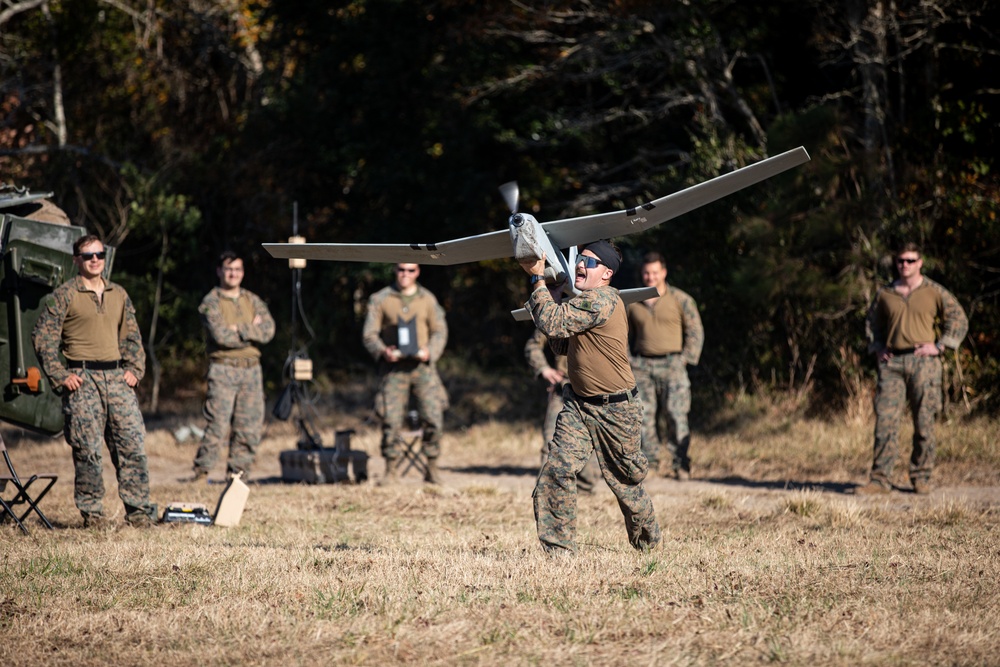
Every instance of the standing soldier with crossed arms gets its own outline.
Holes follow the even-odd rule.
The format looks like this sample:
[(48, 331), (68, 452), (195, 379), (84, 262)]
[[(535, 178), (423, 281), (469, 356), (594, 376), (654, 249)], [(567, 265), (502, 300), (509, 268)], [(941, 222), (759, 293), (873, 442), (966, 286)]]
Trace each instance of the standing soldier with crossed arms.
[(240, 286), (245, 272), (243, 260), (233, 251), (225, 251), (220, 255), (216, 271), (220, 284), (204, 297), (199, 309), (206, 333), (209, 358), (208, 389), (204, 411), (208, 423), (194, 462), (194, 481), (205, 479), (218, 458), (222, 443), (228, 441), (227, 475), (246, 474), (253, 463), (262, 434), (264, 413), (264, 397), (259, 345), (268, 343), (275, 335), (275, 323), (265, 303), (256, 295)]

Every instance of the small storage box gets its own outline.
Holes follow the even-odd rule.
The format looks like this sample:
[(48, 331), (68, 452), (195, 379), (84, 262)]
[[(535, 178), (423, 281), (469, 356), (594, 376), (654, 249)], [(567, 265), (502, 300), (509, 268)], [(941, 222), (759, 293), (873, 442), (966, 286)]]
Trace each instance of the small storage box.
[(309, 450), (286, 450), (279, 454), (283, 482), (302, 482), (311, 484), (364, 482), (368, 478), (367, 467), (368, 455), (364, 452), (350, 450), (350, 436), (354, 431), (337, 431), (335, 441), (335, 447)]

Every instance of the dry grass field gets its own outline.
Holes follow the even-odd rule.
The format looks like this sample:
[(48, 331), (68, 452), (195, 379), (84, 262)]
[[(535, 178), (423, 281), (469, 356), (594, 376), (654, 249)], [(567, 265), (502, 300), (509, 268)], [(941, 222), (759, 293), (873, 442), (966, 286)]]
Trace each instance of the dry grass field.
[[(22, 472), (52, 470), (62, 476), (42, 506), (57, 527), (49, 532), (32, 519), (28, 538), (8, 524), (0, 527), (0, 662), (6, 665), (324, 665), (328, 664), (561, 665), (690, 665), (783, 663), (805, 665), (996, 665), (1000, 656), (1000, 424), (984, 418), (941, 423), (937, 491), (918, 497), (904, 490), (874, 500), (846, 493), (863, 478), (869, 462), (871, 423), (859, 418), (832, 423), (793, 418), (779, 408), (742, 414), (739, 407), (694, 437), (695, 479), (684, 484), (656, 478), (647, 482), (665, 535), (661, 550), (640, 554), (629, 549), (615, 500), (606, 487), (580, 499), (579, 553), (575, 558), (547, 559), (536, 544), (530, 497), (538, 460), (539, 437), (534, 424), (485, 421), (447, 433), (442, 487), (427, 487), (410, 475), (398, 486), (281, 484), (278, 454), (295, 446), (295, 432), (284, 422), (271, 426), (254, 472), (249, 501), (239, 527), (225, 528), (174, 524), (143, 530), (126, 527), (110, 473), (106, 506), (118, 525), (104, 530), (84, 529), (72, 502), (72, 464), (63, 440), (41, 441), (4, 430), (13, 458)], [(201, 502), (213, 509), (223, 485), (221, 467), (206, 484), (184, 484), (197, 444), (176, 442), (171, 432), (179, 422), (151, 424), (148, 441), (153, 499), (162, 506), (171, 501)], [(372, 427), (335, 416), (321, 431), (329, 444), (335, 428), (354, 427), (353, 448), (377, 454), (378, 434)], [(383, 462), (375, 455), (370, 470), (380, 477)]]

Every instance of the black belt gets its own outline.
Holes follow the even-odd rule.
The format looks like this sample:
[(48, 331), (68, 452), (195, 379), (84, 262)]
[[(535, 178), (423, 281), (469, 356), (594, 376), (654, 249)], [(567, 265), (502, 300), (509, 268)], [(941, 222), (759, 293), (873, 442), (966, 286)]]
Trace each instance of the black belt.
[(631, 390), (615, 394), (606, 394), (594, 396), (585, 396), (574, 393), (577, 398), (586, 403), (594, 405), (604, 405), (622, 402), (627, 400), (631, 397), (636, 397), (638, 393), (638, 389), (634, 386)]
[(899, 355), (912, 354), (915, 352), (915, 348), (911, 347), (911, 348), (898, 349), (892, 348), (889, 349), (889, 352), (894, 355)]
[(73, 369), (98, 370), (102, 371), (113, 370), (120, 368), (122, 364), (122, 360), (108, 361), (67, 360), (66, 367)]
[(663, 359), (681, 354), (678, 352), (673, 353), (669, 353), (660, 355), (656, 355), (636, 354), (635, 356), (647, 359)]

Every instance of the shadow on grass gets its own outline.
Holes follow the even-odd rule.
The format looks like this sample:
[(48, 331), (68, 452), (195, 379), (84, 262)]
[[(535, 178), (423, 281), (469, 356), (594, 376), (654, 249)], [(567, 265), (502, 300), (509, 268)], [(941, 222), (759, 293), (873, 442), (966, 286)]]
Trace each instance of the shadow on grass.
[(768, 481), (748, 479), (740, 476), (728, 476), (724, 477), (703, 477), (698, 480), (726, 486), (754, 489), (797, 491), (815, 491), (831, 493), (850, 494), (860, 485), (852, 483), (822, 482), (803, 482), (791, 480), (772, 480)]
[(493, 476), (526, 476), (537, 477), (539, 471), (537, 467), (513, 466), (508, 465), (490, 466), (474, 466), (452, 467), (443, 467), (442, 470), (449, 470), (457, 473), (486, 475)]
[[(497, 477), (502, 476), (510, 476), (521, 477), (528, 476), (534, 478), (538, 473), (538, 468), (531, 466), (513, 466), (509, 465), (489, 466), (472, 465), (459, 467), (451, 466), (441, 466), (442, 471), (449, 472)], [(300, 484), (306, 486), (312, 486), (316, 484), (297, 481), (286, 481), (280, 476), (252, 478), (247, 482), (250, 486), (257, 485), (293, 485)], [(222, 478), (210, 478), (206, 484), (213, 487), (222, 487), (227, 481)], [(359, 482), (347, 481), (339, 481), (335, 484), (353, 485)]]

